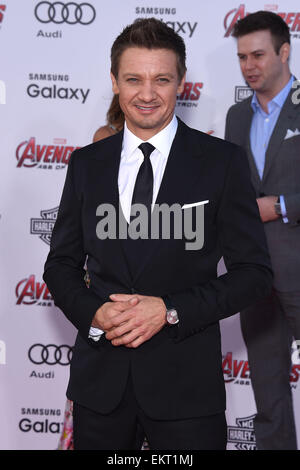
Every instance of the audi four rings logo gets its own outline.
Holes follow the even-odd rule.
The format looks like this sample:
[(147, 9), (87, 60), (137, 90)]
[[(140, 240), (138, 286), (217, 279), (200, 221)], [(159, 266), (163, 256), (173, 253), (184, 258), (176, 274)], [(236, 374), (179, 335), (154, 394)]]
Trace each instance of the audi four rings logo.
[(52, 22), (56, 24), (61, 24), (63, 23), (72, 24), (70, 25), (79, 23), (82, 25), (88, 25), (92, 23), (96, 17), (96, 13), (95, 9), (91, 4), (87, 3), (82, 3), (78, 4), (73, 2), (70, 2), (65, 4), (62, 2), (55, 2), (51, 3), (46, 1), (42, 1), (37, 4), (34, 11), (35, 15), (38, 21), (46, 24)]
[(66, 366), (70, 364), (72, 355), (72, 348), (68, 345), (63, 345), (59, 346), (52, 344), (45, 345), (39, 344), (35, 344), (30, 347), (28, 352), (28, 356), (31, 362), (38, 365), (42, 364), (53, 365), (59, 364), (60, 365)]

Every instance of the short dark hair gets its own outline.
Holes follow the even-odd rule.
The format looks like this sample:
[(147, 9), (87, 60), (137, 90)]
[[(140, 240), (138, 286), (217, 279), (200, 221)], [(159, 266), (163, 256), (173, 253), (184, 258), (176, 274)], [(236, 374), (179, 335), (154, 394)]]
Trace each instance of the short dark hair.
[(118, 77), (119, 63), (121, 55), (127, 48), (136, 47), (151, 49), (168, 49), (175, 52), (177, 59), (177, 70), (180, 81), (182, 79), (186, 70), (185, 59), (186, 61), (186, 51), (183, 39), (171, 28), (161, 21), (154, 18), (149, 18), (145, 19), (138, 19), (132, 24), (126, 27), (114, 42), (111, 51), (111, 72), (116, 78)]
[(283, 44), (286, 43), (290, 44), (290, 35), (289, 28), (283, 19), (278, 15), (272, 12), (268, 11), (259, 11), (248, 15), (244, 18), (240, 20), (235, 24), (232, 35), (236, 38), (246, 35), (253, 32), (264, 30), (268, 30), (270, 31), (274, 47), (276, 54), (279, 54), (280, 49)]

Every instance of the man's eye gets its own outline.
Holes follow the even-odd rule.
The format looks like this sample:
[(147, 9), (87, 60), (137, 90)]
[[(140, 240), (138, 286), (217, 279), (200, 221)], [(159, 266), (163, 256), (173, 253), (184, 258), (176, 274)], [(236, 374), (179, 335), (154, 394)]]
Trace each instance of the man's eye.
[(157, 80), (160, 82), (169, 82), (169, 79), (164, 77), (161, 77)]
[(134, 82), (132, 83), (137, 82), (137, 78), (131, 77), (127, 79), (127, 82)]

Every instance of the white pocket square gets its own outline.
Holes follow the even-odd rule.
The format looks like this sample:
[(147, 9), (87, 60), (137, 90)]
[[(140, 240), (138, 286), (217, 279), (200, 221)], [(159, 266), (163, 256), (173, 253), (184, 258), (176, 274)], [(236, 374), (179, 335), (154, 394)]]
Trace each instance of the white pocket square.
[(299, 128), (298, 130), (297, 128), (293, 131), (289, 129), (288, 129), (285, 137), (284, 140), (294, 137), (298, 135), (300, 135), (300, 133)]
[(209, 203), (209, 200), (204, 200), (202, 201), (188, 204), (184, 204), (182, 207), (182, 209), (185, 209), (198, 206), (203, 205)]

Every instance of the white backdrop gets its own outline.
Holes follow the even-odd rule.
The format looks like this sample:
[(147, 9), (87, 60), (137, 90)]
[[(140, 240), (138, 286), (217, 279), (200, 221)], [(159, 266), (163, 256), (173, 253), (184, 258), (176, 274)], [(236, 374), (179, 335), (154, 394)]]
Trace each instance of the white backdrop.
[[(109, 74), (111, 44), (122, 28), (139, 17), (154, 16), (166, 22), (184, 37), (187, 46), (188, 66), (186, 94), (178, 101), (176, 113), (191, 126), (204, 131), (213, 130), (216, 136), (223, 137), (226, 112), (235, 100), (246, 96), (245, 84), (239, 71), (235, 41), (230, 35), (231, 24), (246, 13), (269, 8), (283, 15), (291, 28), (293, 49), (291, 67), (295, 75), (300, 77), (300, 64), (295, 59), (300, 53), (300, 6), (297, 0), (285, 0), (277, 4), (265, 5), (262, 0), (250, 0), (242, 4), (237, 0), (214, 0), (210, 3), (199, 0), (158, 0), (154, 2), (142, 0), (117, 0), (113, 2), (90, 0), (76, 9), (73, 1), (62, 10), (61, 2), (40, 2), (36, 0), (0, 0), (0, 33), (1, 55), (0, 83), (1, 155), (0, 194), (0, 250), (2, 258), (0, 269), (1, 309), (0, 320), (0, 449), (56, 449), (62, 427), (70, 352), (76, 332), (55, 306), (42, 279), (43, 267), (49, 248), (49, 241), (65, 177), (68, 158), (73, 149), (90, 143), (95, 130), (105, 123), (105, 116), (112, 96)], [(255, 449), (255, 438), (252, 427), (255, 408), (245, 348), (241, 335), (238, 315), (222, 322), (223, 365), (227, 391), (228, 449)], [(300, 428), (299, 365), (295, 365), (291, 376), (299, 440)]]

